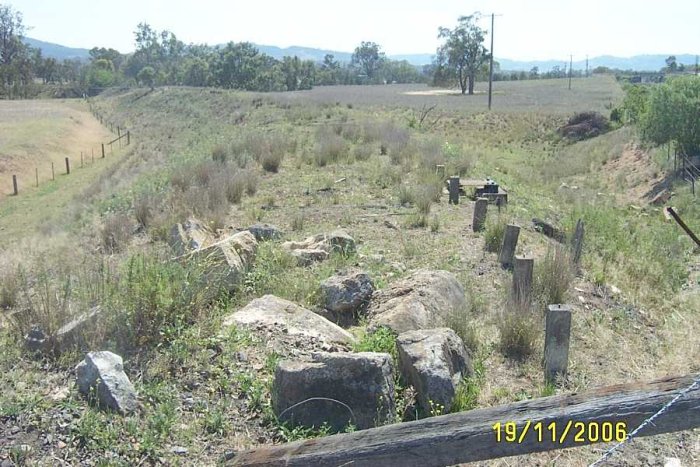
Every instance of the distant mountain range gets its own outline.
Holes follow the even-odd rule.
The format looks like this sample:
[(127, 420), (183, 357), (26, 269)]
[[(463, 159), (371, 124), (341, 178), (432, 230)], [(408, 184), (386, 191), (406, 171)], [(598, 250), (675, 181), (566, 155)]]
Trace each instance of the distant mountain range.
[[(627, 70), (650, 71), (657, 71), (665, 66), (665, 60), (670, 54), (657, 54), (655, 55), (639, 55), (631, 57), (599, 56), (590, 58), (588, 62), (589, 69), (593, 69), (599, 66)], [(298, 46), (283, 48), (275, 46), (254, 44), (260, 51), (277, 59), (287, 56), (297, 56), (301, 59), (321, 62), (326, 54), (332, 54), (337, 61), (348, 63), (351, 59), (353, 53)], [(41, 49), (44, 56), (59, 59), (89, 59), (89, 49), (81, 48), (73, 48), (25, 37), (25, 42), (33, 47)], [(546, 72), (557, 66), (563, 68), (569, 64), (567, 60), (546, 60), (524, 61), (496, 58), (502, 71), (528, 71), (537, 66), (540, 72)], [(420, 66), (432, 63), (434, 54), (415, 54), (391, 55), (387, 56), (394, 60), (405, 60), (414, 65)], [(696, 56), (688, 54), (675, 55), (678, 63), (693, 65), (696, 60)], [(584, 70), (586, 66), (586, 60), (580, 60), (573, 63), (574, 69)]]

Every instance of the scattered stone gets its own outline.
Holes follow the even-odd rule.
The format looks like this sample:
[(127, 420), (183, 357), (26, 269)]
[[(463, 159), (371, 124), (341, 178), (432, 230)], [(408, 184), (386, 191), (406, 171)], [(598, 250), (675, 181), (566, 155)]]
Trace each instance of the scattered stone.
[(86, 397), (91, 396), (91, 390), (95, 392), (98, 401), (101, 406), (125, 414), (132, 412), (136, 409), (136, 395), (134, 387), (123, 370), (123, 361), (120, 356), (108, 351), (89, 352), (83, 361), (76, 368), (77, 384), (79, 392)]
[(277, 227), (273, 225), (265, 223), (258, 223), (249, 227), (248, 229), (254, 236), (257, 241), (262, 241), (279, 239), (283, 236), (283, 232)]
[(181, 256), (194, 251), (202, 249), (208, 244), (212, 243), (214, 236), (212, 232), (202, 223), (196, 219), (192, 218), (181, 224), (175, 224), (171, 229), (168, 241), (169, 244), (177, 256)]
[(315, 353), (310, 361), (281, 361), (276, 368), (272, 391), (272, 403), (274, 412), (281, 420), (310, 427), (319, 427), (325, 423), (335, 430), (341, 430), (351, 424), (358, 429), (366, 429), (381, 425), (390, 420), (395, 410), (393, 375), (390, 354), (364, 352), (360, 353)]
[(452, 406), (457, 386), (463, 378), (471, 375), (473, 370), (468, 353), (462, 341), (452, 329), (445, 328), (408, 331), (399, 335), (397, 339), (397, 347), (402, 374), (408, 383), (412, 385), (416, 391), (419, 404), (427, 414), (438, 404), (444, 408), (445, 413), (449, 411)]
[(231, 314), (223, 320), (224, 329), (233, 325), (252, 327), (260, 327), (275, 331), (280, 331), (291, 335), (301, 335), (306, 336), (329, 343), (341, 343), (345, 344), (354, 342), (354, 337), (345, 330), (313, 312), (289, 301), (270, 295), (266, 295), (252, 301), (243, 308)]
[(336, 313), (354, 314), (364, 307), (368, 304), (374, 290), (374, 287), (370, 278), (366, 272), (355, 269), (351, 269), (326, 279), (321, 284), (321, 292), (324, 302), (324, 307), (329, 310)]
[(37, 324), (36, 326), (35, 324), (29, 332), (25, 337), (25, 346), (28, 351), (33, 352), (37, 352), (44, 351), (45, 347), (47, 344), (47, 337)]
[(184, 447), (180, 446), (173, 446), (170, 450), (171, 453), (178, 455), (185, 455), (188, 453), (188, 449)]
[(328, 255), (334, 252), (340, 252), (346, 254), (351, 253), (355, 251), (355, 240), (342, 230), (337, 230), (327, 234), (320, 234), (309, 237), (300, 242), (290, 241), (283, 243), (282, 246), (298, 259), (300, 265), (305, 266), (317, 261), (322, 261), (327, 259)]
[(664, 457), (664, 467), (682, 467), (682, 464), (679, 458), (666, 457), (665, 459)]
[(612, 294), (617, 295), (621, 294), (621, 290), (617, 287), (614, 285), (610, 285), (609, 287)]
[(370, 328), (376, 329), (381, 326), (387, 326), (398, 334), (411, 330), (432, 328), (445, 326), (447, 317), (465, 308), (467, 304), (463, 287), (452, 273), (440, 270), (418, 270), (409, 276), (392, 284), (388, 287), (373, 294), (368, 313), (370, 317)]
[(96, 320), (102, 312), (101, 307), (97, 306), (87, 312), (80, 315), (58, 329), (54, 336), (47, 336), (39, 326), (35, 325), (25, 338), (25, 347), (31, 352), (38, 352), (45, 353), (52, 352), (61, 353), (71, 348), (78, 348), (85, 344), (83, 337), (85, 328)]
[(297, 263), (301, 266), (308, 266), (315, 262), (320, 262), (326, 260), (329, 256), (328, 252), (324, 250), (316, 249), (298, 249), (290, 251), (293, 256), (297, 259)]

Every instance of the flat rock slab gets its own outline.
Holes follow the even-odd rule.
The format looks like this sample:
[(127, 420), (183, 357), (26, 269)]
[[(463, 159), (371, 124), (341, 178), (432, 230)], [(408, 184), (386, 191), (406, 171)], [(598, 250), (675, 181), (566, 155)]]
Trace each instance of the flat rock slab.
[(243, 308), (233, 313), (224, 319), (223, 324), (225, 328), (234, 325), (250, 327), (260, 327), (275, 331), (280, 331), (292, 335), (302, 335), (310, 337), (326, 342), (348, 344), (356, 341), (351, 334), (335, 324), (311, 311), (291, 302), (272, 295), (266, 295), (252, 301)]
[(97, 306), (82, 314), (75, 317), (69, 322), (59, 328), (54, 335), (47, 335), (38, 326), (34, 326), (25, 338), (25, 346), (29, 351), (34, 352), (48, 353), (51, 352), (62, 353), (72, 348), (74, 349), (86, 346), (84, 337), (85, 331), (88, 326), (94, 326), (102, 313), (102, 308)]
[(214, 235), (201, 221), (192, 218), (182, 223), (175, 224), (171, 229), (168, 239), (169, 244), (177, 256), (180, 256), (201, 249), (210, 244), (213, 243)]
[(274, 412), (281, 420), (310, 427), (320, 427), (325, 423), (335, 430), (341, 430), (351, 424), (358, 429), (366, 429), (384, 424), (391, 420), (395, 411), (393, 372), (390, 354), (364, 352), (362, 353), (320, 353), (314, 354), (311, 361), (281, 361), (276, 368), (272, 391), (272, 402)]
[(467, 304), (463, 287), (454, 275), (448, 271), (436, 270), (418, 270), (409, 276), (392, 284), (388, 287), (373, 294), (368, 313), (370, 317), (370, 328), (376, 329), (381, 326), (388, 327), (398, 334), (411, 330), (432, 328), (446, 326), (448, 317), (453, 313), (458, 313), (465, 309)]
[(461, 339), (452, 329), (446, 328), (429, 329), (408, 331), (397, 336), (397, 347), (401, 371), (404, 379), (416, 389), (419, 404), (425, 413), (429, 413), (437, 404), (442, 406), (444, 414), (448, 412), (452, 406), (457, 387), (463, 378), (471, 375), (473, 371), (469, 355)]
[(83, 361), (76, 366), (76, 374), (78, 390), (84, 397), (90, 397), (93, 391), (100, 406), (123, 414), (127, 414), (134, 411), (137, 405), (136, 393), (132, 384), (123, 370), (123, 361), (120, 356), (108, 351), (89, 352)]

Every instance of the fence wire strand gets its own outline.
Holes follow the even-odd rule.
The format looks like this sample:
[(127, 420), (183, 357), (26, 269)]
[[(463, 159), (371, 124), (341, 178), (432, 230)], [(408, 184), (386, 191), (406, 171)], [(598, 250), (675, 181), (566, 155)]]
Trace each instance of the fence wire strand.
[(680, 391), (676, 396), (653, 415), (642, 422), (636, 429), (631, 432), (621, 441), (604, 453), (602, 457), (593, 463), (590, 464), (589, 467), (597, 467), (602, 465), (610, 459), (614, 453), (630, 441), (642, 430), (648, 425), (653, 424), (654, 420), (662, 415), (671, 407), (688, 393), (697, 389), (700, 388), (700, 376), (698, 376), (691, 385)]

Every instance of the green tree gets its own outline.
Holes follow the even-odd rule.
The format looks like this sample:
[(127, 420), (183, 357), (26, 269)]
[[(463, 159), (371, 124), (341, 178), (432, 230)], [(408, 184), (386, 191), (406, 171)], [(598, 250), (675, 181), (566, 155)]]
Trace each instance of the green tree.
[(153, 90), (156, 78), (157, 73), (154, 68), (150, 66), (146, 66), (139, 71), (136, 78), (138, 82), (144, 85), (149, 87)]
[(648, 109), (641, 120), (644, 138), (656, 144), (663, 144), (674, 141), (680, 151), (688, 155), (700, 155), (700, 78), (696, 76), (679, 76), (655, 87), (651, 90), (648, 102)]
[(476, 23), (480, 15), (476, 13), (472, 15), (459, 17), (457, 26), (453, 29), (443, 27), (439, 28), (438, 38), (445, 41), (443, 45), (438, 48), (437, 55), (438, 64), (436, 72), (441, 73), (441, 77), (448, 78), (452, 77), (457, 79), (462, 93), (472, 95), (477, 74), (484, 63), (489, 59), (489, 55), (483, 45), (485, 32)]
[(378, 71), (385, 59), (384, 53), (380, 51), (380, 46), (373, 42), (366, 42), (362, 41), (360, 46), (356, 47), (351, 60), (352, 65), (359, 66), (362, 71), (366, 76), (369, 81), (373, 81), (375, 78)]
[(25, 29), (21, 13), (9, 6), (0, 4), (0, 90), (9, 95), (27, 96), (27, 89), (32, 85), (33, 71), (33, 63), (29, 47), (25, 45), (23, 41)]

